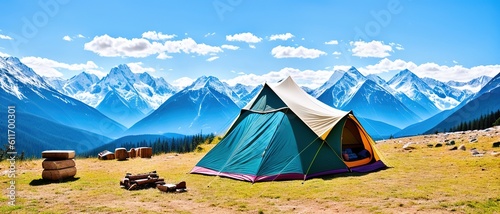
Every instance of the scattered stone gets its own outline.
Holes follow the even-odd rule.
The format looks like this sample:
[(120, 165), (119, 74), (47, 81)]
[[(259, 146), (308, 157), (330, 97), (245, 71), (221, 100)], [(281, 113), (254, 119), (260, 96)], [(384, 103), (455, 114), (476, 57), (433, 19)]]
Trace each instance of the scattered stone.
[(440, 143), (438, 143), (434, 146), (437, 148), (437, 147), (441, 147), (444, 146)]
[(497, 157), (500, 156), (500, 152), (492, 151), (491, 154), (493, 157)]
[(476, 140), (478, 139), (474, 138), (469, 141), (472, 143), (474, 143), (478, 141)]
[(449, 149), (450, 151), (459, 149), (457, 147), (457, 146), (452, 147), (454, 148)]
[(432, 144), (427, 144), (427, 147), (432, 148), (435, 146)]
[(475, 157), (482, 157), (484, 154), (484, 152), (482, 153), (477, 150), (478, 149), (473, 148), (472, 150), (471, 148), (471, 154)]
[(466, 148), (464, 144), (462, 144), (457, 148), (464, 151), (466, 151)]
[(451, 144), (449, 145), (455, 145), (455, 141), (453, 140), (452, 139), (449, 143)]
[(415, 149), (415, 147), (411, 145), (414, 143), (410, 142), (409, 142), (405, 144), (405, 146), (404, 144), (402, 148), (405, 150), (411, 150)]
[(496, 142), (494, 143), (493, 144), (493, 148), (500, 147), (500, 142)]

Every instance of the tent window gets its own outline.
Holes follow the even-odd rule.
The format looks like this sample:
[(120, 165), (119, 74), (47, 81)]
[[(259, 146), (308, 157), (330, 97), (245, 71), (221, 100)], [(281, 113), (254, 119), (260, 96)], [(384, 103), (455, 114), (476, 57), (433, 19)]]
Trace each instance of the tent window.
[(362, 159), (370, 157), (370, 153), (365, 149), (359, 130), (355, 123), (351, 120), (347, 118), (342, 134), (342, 151), (343, 157), (345, 161), (353, 161)]

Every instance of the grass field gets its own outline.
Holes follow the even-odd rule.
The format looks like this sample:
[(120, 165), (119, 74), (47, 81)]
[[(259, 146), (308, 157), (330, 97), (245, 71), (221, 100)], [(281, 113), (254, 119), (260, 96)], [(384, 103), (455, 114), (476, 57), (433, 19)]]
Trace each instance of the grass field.
[[(203, 150), (185, 154), (166, 154), (155, 156), (150, 159), (131, 159), (127, 161), (102, 161), (95, 159), (76, 159), (78, 172), (74, 180), (58, 183), (48, 183), (41, 180), (42, 159), (17, 162), (16, 191), (16, 206), (8, 206), (7, 190), (10, 180), (7, 175), (8, 162), (1, 162), (0, 186), (2, 190), (0, 213), (240, 213), (420, 213), (500, 213), (500, 157), (491, 155), (492, 151), (500, 152), (500, 148), (492, 148), (492, 143), (500, 140), (500, 126), (493, 130), (462, 133), (433, 135), (388, 140), (379, 142), (377, 146), (384, 156), (390, 168), (381, 171), (365, 174), (348, 173), (303, 181), (282, 181), (258, 183), (254, 184), (230, 179), (208, 176), (188, 174), (192, 167), (212, 148), (213, 144), (203, 144)], [(120, 189), (119, 182), (127, 172), (142, 173), (155, 170), (169, 183), (176, 183), (182, 180), (187, 181), (188, 193), (163, 193), (155, 189), (132, 191)], [(446, 139), (455, 141), (457, 146), (464, 143), (468, 151), (448, 151), (450, 147), (443, 144)], [(483, 157), (473, 157), (469, 151), (473, 147), (486, 152)], [(416, 149), (408, 151), (401, 148), (407, 142), (413, 142)], [(441, 142), (444, 147), (428, 148), (426, 144), (435, 144)], [(469, 141), (474, 138), (478, 141), (473, 143)]]

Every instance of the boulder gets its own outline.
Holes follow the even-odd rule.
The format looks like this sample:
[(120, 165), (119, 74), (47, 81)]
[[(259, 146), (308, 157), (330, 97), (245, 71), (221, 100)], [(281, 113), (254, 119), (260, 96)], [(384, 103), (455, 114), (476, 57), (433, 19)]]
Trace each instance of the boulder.
[(437, 147), (441, 147), (444, 146), (440, 143), (438, 143), (434, 146), (437, 148)]
[(450, 151), (459, 149), (456, 147), (458, 146), (455, 146), (449, 149)]
[(411, 142), (407, 142), (409, 143), (404, 144), (402, 148), (405, 150), (411, 150), (415, 149), (415, 147), (411, 145), (413, 145), (413, 143)]
[(466, 151), (466, 148), (464, 144), (462, 144), (457, 148), (464, 151)]
[(495, 142), (492, 144), (493, 148), (495, 148), (500, 147), (500, 142)]

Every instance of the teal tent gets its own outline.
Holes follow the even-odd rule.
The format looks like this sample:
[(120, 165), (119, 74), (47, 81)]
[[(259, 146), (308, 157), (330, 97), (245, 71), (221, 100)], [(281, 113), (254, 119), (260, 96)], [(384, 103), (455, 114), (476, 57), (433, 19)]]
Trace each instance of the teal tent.
[(354, 171), (359, 172), (367, 172), (387, 167), (381, 160), (372, 139), (366, 132), (352, 113), (335, 109), (317, 100), (305, 92), (289, 77), (274, 87), (266, 83), (257, 96), (244, 107), (222, 140), (198, 162), (191, 172), (199, 174), (215, 175), (254, 182), (291, 179), (306, 179), (331, 174)]

